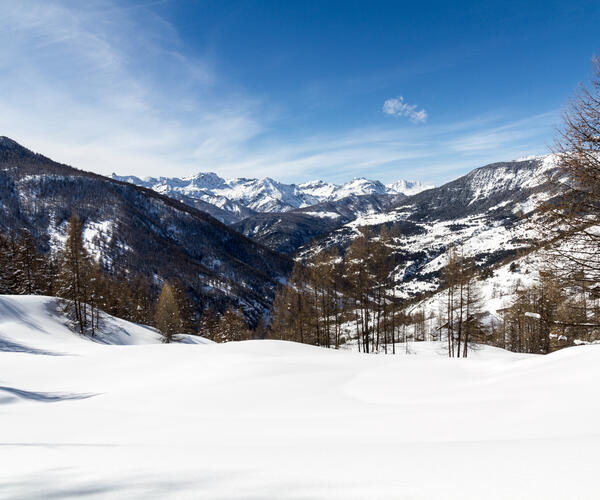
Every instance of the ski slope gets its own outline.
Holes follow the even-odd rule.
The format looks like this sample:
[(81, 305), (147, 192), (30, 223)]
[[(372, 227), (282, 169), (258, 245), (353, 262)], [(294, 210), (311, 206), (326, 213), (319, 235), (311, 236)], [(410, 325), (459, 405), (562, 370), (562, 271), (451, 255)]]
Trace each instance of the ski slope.
[(597, 499), (600, 438), (600, 346), (577, 346), (544, 357), (512, 354), (497, 348), (481, 347), (468, 359), (446, 359), (441, 343), (411, 343), (410, 354), (391, 356), (336, 351), (280, 341), (250, 341), (226, 344), (161, 344), (154, 330), (115, 319), (98, 343), (70, 333), (51, 298), (0, 296), (0, 441), (1, 445), (0, 498), (289, 499)]

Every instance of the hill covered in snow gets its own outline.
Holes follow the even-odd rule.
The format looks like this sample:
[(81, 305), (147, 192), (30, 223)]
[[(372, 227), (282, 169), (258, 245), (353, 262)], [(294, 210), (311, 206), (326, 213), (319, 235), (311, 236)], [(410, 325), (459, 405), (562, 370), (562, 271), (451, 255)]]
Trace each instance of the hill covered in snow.
[[(77, 333), (67, 316), (62, 312), (64, 308), (56, 297), (21, 295), (0, 295), (0, 352), (8, 352), (53, 355), (59, 355), (65, 352), (71, 353), (93, 349), (95, 344), (110, 345), (137, 345), (162, 343), (162, 335), (155, 329), (150, 327), (129, 322), (104, 313), (100, 313), (99, 325), (94, 336), (83, 336)], [(198, 336), (188, 335), (178, 335), (177, 341), (183, 343), (199, 344), (213, 342)]]
[(0, 385), (0, 442), (7, 459), (0, 471), (1, 494), (7, 498), (195, 498), (199, 499), (296, 498), (460, 499), (465, 500), (596, 498), (597, 487), (600, 399), (595, 397), (600, 369), (600, 346), (573, 347), (545, 356), (516, 354), (483, 345), (467, 359), (447, 359), (444, 346), (426, 342), (411, 344), (410, 355), (370, 356), (279, 341), (251, 341), (203, 345), (159, 344), (152, 330), (118, 321), (110, 324), (100, 343), (84, 339), (66, 329), (50, 298), (0, 296), (0, 364), (3, 376)]

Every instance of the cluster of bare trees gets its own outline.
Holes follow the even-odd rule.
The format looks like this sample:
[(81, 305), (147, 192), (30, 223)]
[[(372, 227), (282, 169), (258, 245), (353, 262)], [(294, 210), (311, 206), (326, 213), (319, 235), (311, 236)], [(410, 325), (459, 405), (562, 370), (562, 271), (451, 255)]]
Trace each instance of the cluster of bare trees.
[(184, 293), (183, 286), (175, 282), (164, 282), (157, 298), (153, 289), (145, 278), (138, 276), (133, 278), (123, 275), (111, 276), (93, 259), (83, 245), (82, 223), (74, 212), (69, 221), (66, 242), (57, 258), (59, 270), (56, 277), (56, 295), (64, 299), (64, 307), (74, 320), (81, 334), (90, 333), (93, 337), (101, 319), (100, 310), (136, 322), (155, 326), (161, 332), (164, 342), (168, 343), (174, 340), (177, 333), (195, 333), (193, 326), (196, 310)]
[(262, 323), (253, 331), (249, 329), (243, 313), (240, 309), (229, 308), (221, 315), (213, 308), (209, 307), (204, 312), (200, 321), (199, 334), (204, 337), (219, 343), (246, 340), (254, 337), (263, 338), (263, 334), (264, 324)]
[(288, 282), (282, 286), (275, 299), (270, 329), (272, 337), (327, 347), (337, 348), (351, 338), (356, 341), (359, 350), (363, 352), (395, 352), (396, 345), (402, 334), (406, 335), (406, 325), (409, 320), (403, 312), (404, 303), (394, 292), (393, 272), (395, 267), (393, 237), (384, 225), (379, 234), (374, 234), (367, 228), (362, 228), (359, 236), (355, 239), (342, 259), (335, 248), (320, 253), (303, 263), (297, 262)]
[(498, 346), (514, 351), (545, 354), (573, 344), (591, 342), (600, 339), (600, 296), (594, 289), (590, 289), (583, 274), (575, 275), (575, 279), (566, 281), (547, 270), (541, 270), (536, 280), (528, 286), (518, 285), (513, 292), (514, 299), (510, 305), (502, 311), (502, 324), (496, 329), (494, 338)]
[(481, 323), (481, 300), (477, 282), (479, 276), (473, 259), (466, 258), (460, 248), (449, 248), (443, 278), (447, 300), (443, 307), (426, 317), (425, 311), (417, 305), (412, 306), (397, 293), (394, 273), (396, 268), (394, 236), (384, 224), (379, 234), (374, 234), (367, 228), (363, 228), (342, 258), (335, 249), (320, 253), (303, 263), (298, 262), (288, 283), (281, 287), (274, 304), (271, 332), (275, 338), (337, 348), (343, 343), (351, 340), (357, 344), (358, 350), (367, 353), (373, 352), (396, 353), (397, 343), (412, 340), (436, 340), (447, 339), (449, 357), (467, 357), (470, 342), (481, 340), (483, 333)]
[(83, 243), (83, 227), (75, 212), (69, 219), (64, 247), (53, 256), (46, 256), (38, 251), (34, 238), (25, 231), (19, 234), (0, 235), (0, 293), (13, 294), (39, 294), (60, 296), (65, 311), (81, 334), (94, 336), (100, 325), (103, 311), (115, 316), (132, 321), (156, 326), (162, 333), (166, 342), (171, 340), (175, 331), (179, 333), (192, 333), (192, 322), (195, 312), (191, 304), (185, 296), (182, 287), (175, 283), (165, 283), (159, 299), (155, 301), (156, 293), (146, 279), (140, 276), (130, 276), (105, 269), (90, 256)]
[(447, 261), (443, 274), (443, 282), (446, 288), (446, 293), (445, 316), (445, 323), (440, 325), (440, 329), (444, 329), (446, 334), (449, 357), (468, 357), (469, 343), (482, 338), (483, 326), (481, 319), (481, 296), (478, 284), (478, 275), (474, 259), (465, 257), (463, 247), (450, 247), (447, 253)]

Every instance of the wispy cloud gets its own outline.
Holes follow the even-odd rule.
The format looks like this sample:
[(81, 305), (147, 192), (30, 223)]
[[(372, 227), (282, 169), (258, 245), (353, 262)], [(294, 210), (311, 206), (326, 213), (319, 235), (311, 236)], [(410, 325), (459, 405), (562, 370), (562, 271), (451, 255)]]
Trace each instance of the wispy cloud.
[(392, 116), (401, 117), (407, 117), (414, 123), (425, 123), (428, 117), (428, 115), (425, 109), (416, 109), (419, 107), (415, 104), (409, 104), (405, 102), (403, 96), (387, 99), (384, 103), (382, 108), (384, 113)]
[(218, 75), (209, 57), (193, 57), (187, 54), (173, 26), (143, 6), (122, 8), (116, 3), (104, 1), (84, 5), (64, 2), (9, 0), (3, 3), (3, 14), (0, 18), (0, 73), (0, 134), (6, 134), (59, 160), (106, 173), (115, 170), (129, 170), (142, 174), (177, 168), (188, 168), (201, 156), (203, 161), (217, 165), (240, 154), (244, 144), (264, 129), (260, 117), (265, 115), (260, 100), (247, 95)]
[[(244, 172), (257, 176), (269, 176), (288, 181), (302, 181), (311, 178), (324, 178), (338, 182), (343, 182), (354, 176), (367, 176), (389, 182), (402, 178), (423, 180), (440, 184), (475, 168), (491, 162), (514, 159), (525, 155), (545, 153), (544, 139), (552, 129), (552, 123), (558, 119), (558, 111), (532, 116), (525, 120), (510, 119), (510, 115), (498, 113), (427, 127), (414, 127), (409, 125), (392, 127), (374, 126), (324, 134), (310, 135), (288, 142), (276, 141), (263, 143), (232, 164), (225, 162), (220, 165), (220, 172), (232, 176)], [(475, 148), (478, 136), (487, 138)]]
[[(408, 177), (439, 183), (484, 163), (544, 152), (542, 145), (552, 131), (552, 115), (539, 115), (523, 120), (505, 113), (419, 127), (400, 122), (356, 128), (340, 124), (327, 131), (288, 130), (284, 104), (268, 101), (251, 94), (219, 72), (219, 62), (201, 54), (192, 55), (173, 26), (144, 5), (122, 7), (118, 2), (99, 0), (81, 7), (79, 2), (5, 0), (0, 18), (0, 135), (8, 135), (27, 146), (60, 161), (98, 172), (143, 175), (183, 175), (210, 170), (225, 176), (269, 176), (288, 181), (301, 181), (316, 177), (340, 181), (359, 174), (389, 181)], [(399, 97), (385, 102), (383, 112), (422, 124), (427, 118), (427, 112)]]

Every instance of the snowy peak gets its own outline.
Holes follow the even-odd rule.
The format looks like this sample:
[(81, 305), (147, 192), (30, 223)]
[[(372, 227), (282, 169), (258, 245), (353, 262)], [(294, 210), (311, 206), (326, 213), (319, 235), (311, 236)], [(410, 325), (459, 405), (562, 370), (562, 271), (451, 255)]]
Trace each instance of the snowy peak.
[(496, 163), (476, 169), (463, 177), (465, 192), (470, 192), (471, 196), (470, 204), (474, 203), (479, 200), (488, 200), (498, 195), (505, 196), (510, 193), (533, 189), (548, 182), (547, 174), (556, 166), (556, 155), (547, 155), (540, 157), (510, 162)]
[(352, 195), (388, 194), (386, 188), (380, 181), (374, 180), (369, 180), (363, 177), (355, 178), (341, 187), (337, 194), (337, 199)]
[(388, 184), (385, 186), (388, 192), (392, 192), (400, 194), (404, 194), (410, 196), (414, 195), (426, 190), (436, 187), (432, 184), (427, 184), (417, 181), (400, 180), (390, 184)]
[[(213, 189), (221, 188), (226, 185), (226, 181), (213, 172), (208, 172), (206, 173), (199, 173), (194, 176), (187, 178), (182, 179), (182, 185), (188, 185), (196, 187), (200, 189), (208, 190)], [(169, 182), (169, 178), (164, 178), (164, 180), (167, 184)]]
[(304, 183), (300, 184), (297, 186), (300, 191), (321, 201), (332, 199), (337, 190), (341, 187), (333, 183), (326, 182), (321, 180), (314, 180)]
[(247, 211), (275, 213), (308, 207), (319, 203), (335, 201), (352, 196), (399, 194), (411, 195), (432, 187), (418, 182), (401, 180), (387, 186), (376, 180), (371, 180), (360, 177), (341, 185), (319, 180), (315, 180), (300, 184), (286, 184), (268, 177), (260, 179), (250, 178), (240, 178), (224, 179), (211, 171), (184, 178), (148, 177), (141, 179), (134, 176), (119, 176), (113, 173), (112, 178), (150, 188), (165, 195), (176, 197), (183, 201), (187, 198), (212, 204), (219, 208), (239, 215), (238, 220), (248, 215)]

